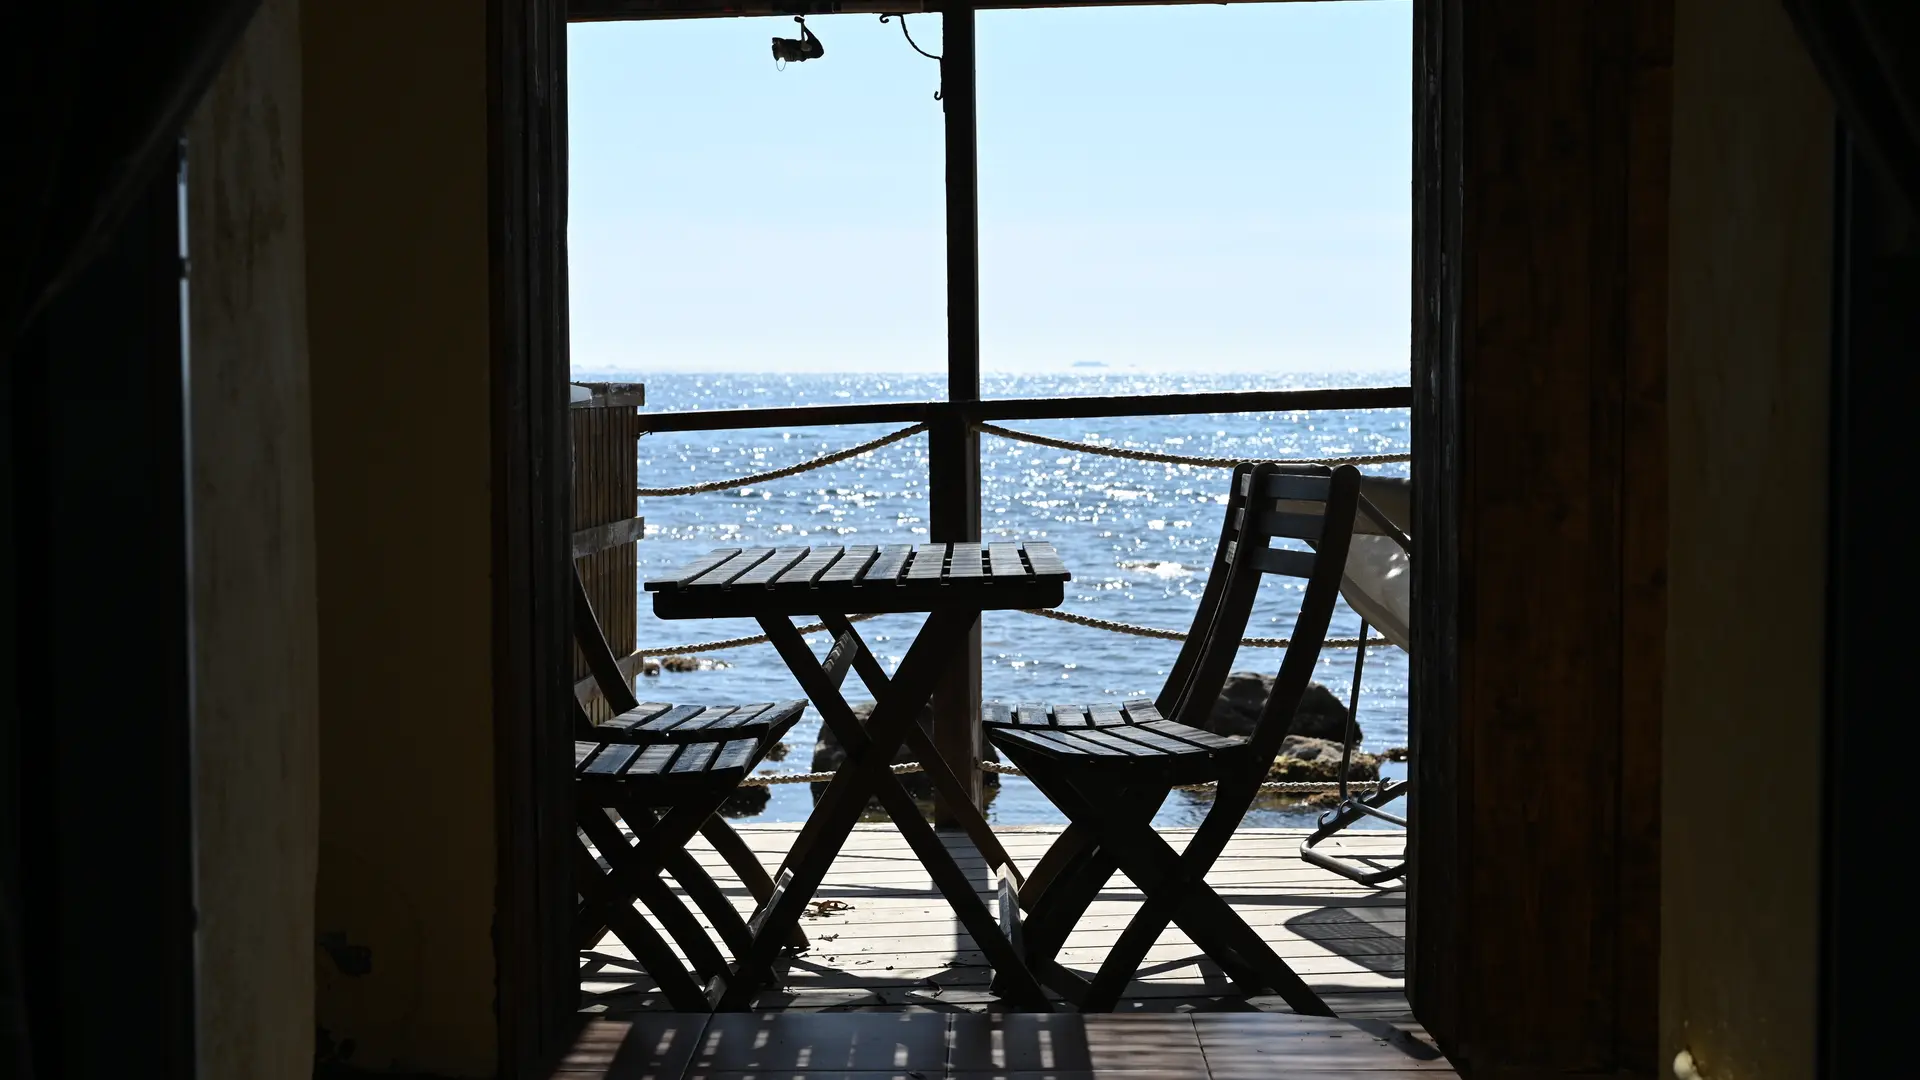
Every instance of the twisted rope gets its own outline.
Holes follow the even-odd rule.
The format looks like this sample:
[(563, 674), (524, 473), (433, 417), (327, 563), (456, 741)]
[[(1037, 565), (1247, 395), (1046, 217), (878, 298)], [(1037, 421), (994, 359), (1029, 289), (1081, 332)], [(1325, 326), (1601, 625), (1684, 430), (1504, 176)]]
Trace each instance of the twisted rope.
[[(1184, 642), (1190, 636), (1185, 632), (1118, 622), (1048, 609), (1019, 609), (1027, 614), (1120, 634)], [(1243, 637), (1240, 642), (1242, 646), (1260, 648), (1287, 648), (1290, 644), (1290, 638)], [(1359, 638), (1330, 638), (1323, 641), (1323, 648), (1357, 648), (1363, 643)], [(1367, 646), (1391, 644), (1388, 638), (1377, 636), (1364, 640)]]
[[(788, 784), (829, 782), (837, 775), (834, 771), (820, 772), (764, 774), (751, 775), (742, 781), (742, 786), (761, 787)], [(1311, 793), (1339, 790), (1341, 785), (1335, 781), (1269, 781), (1258, 786), (1260, 791)], [(984, 772), (1020, 777), (1026, 774), (1016, 767), (983, 760), (978, 763), (980, 769)], [(894, 775), (904, 775), (924, 772), (924, 766), (918, 762), (907, 762), (890, 766)], [(1383, 781), (1351, 781), (1347, 786), (1349, 790), (1377, 788)], [(1217, 786), (1214, 782), (1177, 786), (1176, 790), (1191, 791), (1210, 790)]]
[(1126, 459), (1194, 467), (1233, 468), (1248, 460), (1270, 461), (1281, 464), (1372, 465), (1405, 462), (1412, 460), (1409, 453), (1272, 459), (1222, 458), (1172, 454), (1119, 447), (1110, 447), (1043, 436), (982, 422), (972, 425), (974, 430), (1008, 439), (1052, 448)]
[[(765, 643), (770, 640), (766, 634), (703, 642), (686, 643), (677, 645), (636, 649), (631, 655), (652, 657), (681, 655), (734, 648)], [(826, 623), (815, 622), (798, 628), (802, 636), (826, 630)], [(878, 612), (846, 616), (846, 622), (851, 623), (863, 622), (878, 617)]]
[(783, 478), (830, 465), (854, 457), (859, 456), (927, 430), (928, 424), (923, 422), (858, 445), (832, 453), (795, 465), (731, 479), (664, 488), (637, 488), (636, 495), (640, 497), (664, 497), (697, 494), (731, 489)]

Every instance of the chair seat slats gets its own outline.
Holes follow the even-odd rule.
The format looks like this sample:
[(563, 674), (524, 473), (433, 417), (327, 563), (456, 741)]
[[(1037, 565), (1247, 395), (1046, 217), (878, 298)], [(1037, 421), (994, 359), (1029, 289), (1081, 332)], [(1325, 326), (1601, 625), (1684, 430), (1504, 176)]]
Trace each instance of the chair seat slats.
[(1186, 753), (1196, 750), (1193, 745), (1169, 737), (1142, 725), (1130, 725), (1116, 730), (1115, 734), (1135, 742), (1171, 753)]
[(644, 702), (598, 725), (610, 731), (633, 731), (641, 728), (646, 724), (674, 708), (671, 704), (650, 702)]
[(1087, 713), (1091, 724), (1095, 726), (1117, 726), (1125, 723), (1120, 709), (1111, 705), (1102, 704), (1088, 706)]
[(1129, 720), (1135, 724), (1143, 724), (1163, 719), (1157, 708), (1152, 702), (1144, 700), (1129, 701), (1124, 704), (1123, 709)]
[(712, 742), (689, 743), (681, 748), (680, 752), (673, 762), (670, 771), (674, 773), (688, 773), (704, 771), (711, 762), (718, 747)]
[(1071, 734), (1077, 738), (1118, 752), (1130, 756), (1143, 756), (1167, 753), (1162, 749), (1132, 742), (1120, 737), (1115, 731), (1096, 727), (1071, 729)]
[(678, 744), (654, 744), (646, 747), (640, 755), (629, 768), (626, 775), (654, 775), (664, 772), (678, 749)]
[(1232, 750), (1245, 745), (1244, 739), (1219, 735), (1202, 729), (1191, 727), (1171, 721), (1162, 720), (1140, 725), (1141, 729), (1184, 741), (1209, 750)]
[(750, 739), (731, 741), (722, 745), (709, 766), (715, 772), (739, 770), (743, 771), (750, 767), (757, 747), (755, 741)]
[(705, 711), (705, 706), (689, 705), (680, 705), (672, 708), (642, 725), (639, 730), (649, 733), (661, 733), (672, 731)]
[(1087, 726), (1088, 722), (1085, 707), (1075, 704), (1063, 704), (1055, 703), (1052, 707), (1054, 725), (1060, 727), (1080, 727)]
[(698, 715), (685, 722), (677, 730), (691, 732), (709, 730), (712, 726), (738, 712), (737, 708), (730, 706), (709, 706)]
[(757, 720), (765, 722), (764, 718), (769, 711), (774, 710), (775, 706), (769, 703), (759, 703), (739, 707), (729, 715), (708, 726), (706, 730), (717, 732), (722, 731), (730, 731), (751, 725)]
[(607, 744), (599, 748), (581, 771), (584, 776), (609, 776), (618, 775), (635, 756), (639, 748), (632, 744)]

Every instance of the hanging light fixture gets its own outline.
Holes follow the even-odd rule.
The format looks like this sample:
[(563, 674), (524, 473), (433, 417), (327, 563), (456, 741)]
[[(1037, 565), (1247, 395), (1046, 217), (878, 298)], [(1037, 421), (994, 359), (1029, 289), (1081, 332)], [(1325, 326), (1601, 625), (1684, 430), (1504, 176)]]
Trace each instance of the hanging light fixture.
[(804, 17), (796, 16), (794, 21), (799, 24), (801, 38), (772, 38), (772, 53), (777, 65), (819, 58), (824, 55), (824, 47), (819, 40), (805, 25)]

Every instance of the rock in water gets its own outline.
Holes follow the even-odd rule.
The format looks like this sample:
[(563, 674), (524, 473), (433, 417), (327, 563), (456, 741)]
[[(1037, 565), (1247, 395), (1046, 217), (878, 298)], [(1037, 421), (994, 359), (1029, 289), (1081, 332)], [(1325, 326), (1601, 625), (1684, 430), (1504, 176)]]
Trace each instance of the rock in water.
[[(1245, 736), (1252, 733), (1274, 683), (1273, 676), (1244, 671), (1230, 673), (1208, 724), (1209, 729), (1220, 734)], [(1346, 738), (1347, 709), (1331, 691), (1321, 684), (1312, 682), (1303, 695), (1289, 729), (1289, 735), (1340, 742)], [(1355, 743), (1362, 741), (1356, 724)]]
[[(823, 723), (817, 736), (810, 772), (835, 772), (845, 761), (845, 752), (833, 730)], [(932, 798), (931, 785), (924, 773), (910, 773), (900, 777), (905, 789), (918, 800)], [(855, 716), (864, 726), (870, 716), (875, 703), (863, 702), (851, 705)], [(917, 760), (917, 754), (904, 742), (892, 760), (896, 764)], [(931, 734), (932, 728), (932, 709), (930, 704), (917, 719), (921, 728)], [(996, 762), (1000, 760), (997, 751), (983, 739), (983, 755), (985, 760)], [(984, 787), (993, 788), (998, 786), (999, 774), (987, 773), (983, 778)], [(826, 790), (826, 783), (815, 783), (810, 786), (816, 799)]]
[[(1269, 770), (1269, 779), (1289, 781), (1335, 781), (1339, 779), (1343, 746), (1337, 741), (1289, 735), (1284, 741), (1278, 755)], [(1372, 780), (1378, 778), (1378, 757), (1356, 750), (1351, 756), (1349, 780)]]

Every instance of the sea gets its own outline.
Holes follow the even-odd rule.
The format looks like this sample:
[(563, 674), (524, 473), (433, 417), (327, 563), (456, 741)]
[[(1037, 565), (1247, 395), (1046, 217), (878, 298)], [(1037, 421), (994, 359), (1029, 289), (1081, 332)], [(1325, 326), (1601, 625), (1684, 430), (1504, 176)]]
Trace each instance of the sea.
[[(1046, 540), (1058, 549), (1072, 574), (1062, 610), (1115, 621), (1185, 631), (1193, 617), (1219, 533), (1228, 473), (1224, 468), (1168, 466), (981, 436), (982, 532), (987, 540)], [(646, 535), (636, 547), (641, 581), (721, 546), (902, 543), (928, 541), (928, 447), (919, 434), (855, 458), (786, 478), (714, 493), (640, 499)], [(1021, 421), (1006, 427), (1083, 443), (1208, 457), (1257, 458), (1406, 453), (1410, 420), (1404, 408)], [(1156, 695), (1179, 648), (1177, 642), (1114, 634), (1010, 611), (982, 617), (984, 700), (1096, 703)], [(575, 371), (575, 380), (644, 381), (648, 412), (943, 399), (945, 376), (868, 374), (655, 374)], [(638, 440), (638, 476), (643, 488), (719, 481), (800, 463), (885, 434), (898, 424), (654, 434)], [(983, 376), (984, 398), (1128, 395), (1405, 384), (1405, 374), (1202, 375), (1077, 373)], [(805, 696), (770, 645), (703, 651), (701, 670), (649, 675), (641, 695), (660, 700), (768, 701)], [(1367, 649), (1358, 701), (1363, 750), (1407, 746), (1408, 657), (1392, 645)], [(750, 620), (661, 621), (645, 593), (639, 597), (638, 644), (641, 650), (756, 634)], [(987, 806), (990, 822), (1003, 825), (1058, 824), (1066, 819), (1025, 779), (1003, 775)], [(1300, 588), (1276, 577), (1264, 586), (1247, 631), (1251, 636), (1288, 636), (1299, 606)], [(923, 618), (890, 614), (858, 627), (883, 663), (896, 666)], [(804, 821), (813, 803), (808, 784), (772, 785), (767, 807), (748, 821)], [(811, 708), (785, 739), (790, 752), (763, 772), (807, 771), (820, 725)], [(1320, 811), (1265, 799), (1245, 819), (1252, 826), (1311, 827)], [(1320, 658), (1317, 678), (1344, 702), (1353, 683), (1354, 649), (1327, 649)], [(1195, 825), (1210, 807), (1210, 794), (1176, 792), (1157, 814), (1160, 827)], [(1234, 669), (1274, 674), (1281, 651), (1243, 647)], [(1341, 603), (1330, 636), (1354, 637), (1360, 620)], [(1378, 475), (1406, 476), (1405, 463), (1367, 467)], [(860, 700), (858, 680), (848, 678), (849, 699)], [(1404, 764), (1386, 766), (1388, 776), (1404, 775)], [(825, 633), (809, 639), (823, 651)]]

